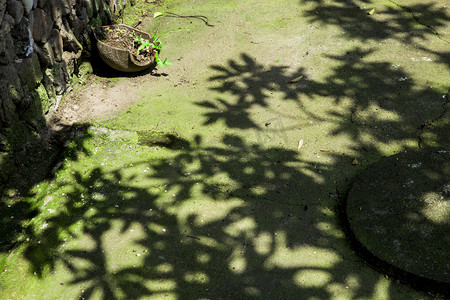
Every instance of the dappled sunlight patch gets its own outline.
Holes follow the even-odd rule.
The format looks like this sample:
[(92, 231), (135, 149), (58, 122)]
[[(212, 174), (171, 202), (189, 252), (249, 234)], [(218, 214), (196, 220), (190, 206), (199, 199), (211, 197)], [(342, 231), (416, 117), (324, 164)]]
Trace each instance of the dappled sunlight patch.
[(185, 281), (191, 283), (203, 284), (207, 284), (209, 282), (209, 278), (208, 275), (202, 272), (193, 272), (189, 271), (185, 273), (184, 278)]
[(322, 207), (322, 208), (318, 210), (323, 214), (329, 217), (333, 217), (336, 216), (336, 212), (330, 209), (330, 207)]
[(385, 123), (385, 126), (390, 125), (401, 125), (399, 124), (402, 120), (402, 117), (399, 111), (392, 110), (395, 103), (391, 104), (387, 104), (391, 101), (388, 99), (378, 99), (376, 103), (370, 103), (366, 108), (362, 109), (355, 110), (352, 120), (357, 123), (370, 126), (371, 123), (376, 124), (380, 124)]
[[(182, 225), (189, 228), (193, 225), (197, 227), (201, 227), (211, 223), (213, 223), (223, 219), (232, 211), (245, 205), (243, 200), (235, 199), (224, 200), (202, 199), (188, 199), (177, 205), (170, 208), (168, 212), (175, 214)], [(194, 219), (194, 224), (190, 223)]]
[(161, 263), (155, 267), (155, 271), (158, 273), (163, 274), (168, 274), (173, 272), (174, 270), (174, 268), (172, 264), (168, 263)]
[(245, 246), (237, 245), (233, 250), (231, 256), (229, 260), (229, 265), (228, 267), (231, 272), (235, 274), (242, 274), (246, 271), (247, 267), (247, 260), (245, 256)]
[(165, 293), (154, 293), (148, 296), (147, 299), (151, 300), (155, 299), (154, 300), (162, 299), (169, 300), (175, 300), (180, 298), (177, 295), (177, 293), (173, 293), (167, 292)]
[(301, 172), (306, 175), (306, 176), (311, 178), (316, 184), (320, 185), (325, 183), (325, 178), (317, 172), (313, 170), (305, 168), (304, 168), (300, 170), (302, 171)]
[(167, 227), (160, 224), (158, 223), (152, 222), (150, 223), (149, 223), (147, 227), (149, 230), (157, 235), (166, 235), (170, 233), (168, 228)]
[(449, 198), (438, 194), (439, 193), (428, 192), (422, 196), (424, 206), (422, 210), (422, 215), (428, 220), (437, 224), (442, 224), (442, 225), (450, 223), (450, 203)]
[(203, 252), (204, 253), (199, 253), (196, 258), (198, 263), (202, 264), (206, 264), (210, 262), (211, 260), (211, 255), (207, 253)]
[(273, 237), (271, 233), (267, 232), (260, 232), (253, 240), (253, 246), (256, 253), (262, 256), (266, 256), (269, 255), (273, 248)]
[[(344, 280), (342, 280), (338, 279), (328, 283), (326, 287), (326, 288), (330, 293), (331, 294), (335, 295), (344, 294), (348, 295), (349, 300), (350, 299), (354, 299), (355, 297), (354, 295), (356, 291), (361, 288), (360, 283), (361, 282), (360, 278), (356, 275), (349, 274)], [(374, 297), (377, 299), (387, 299), (390, 297), (384, 298)]]
[(345, 235), (343, 231), (335, 226), (336, 225), (326, 222), (318, 222), (315, 226), (316, 228), (325, 234), (328, 235), (332, 236), (339, 239), (340, 238), (341, 239), (345, 238)]
[(97, 246), (97, 244), (95, 240), (91, 235), (83, 234), (78, 234), (69, 239), (63, 244), (61, 245), (61, 249), (69, 249), (77, 251), (83, 251), (90, 252), (94, 251)]
[(253, 297), (260, 297), (261, 295), (261, 291), (256, 287), (250, 286), (248, 286), (244, 288), (245, 293), (250, 296)]
[(171, 189), (165, 187), (163, 191), (162, 189), (160, 193), (158, 196), (154, 201), (155, 206), (159, 207), (161, 209), (166, 209), (174, 205), (177, 201), (177, 192), (178, 188), (175, 187)]
[[(168, 292), (176, 290), (177, 286), (177, 282), (175, 280), (171, 279), (161, 279), (163, 278), (156, 280), (149, 280), (145, 281), (145, 287), (151, 291), (154, 292), (161, 292), (166, 291)], [(174, 293), (169, 293), (169, 295), (173, 296), (175, 300), (176, 298)]]
[(307, 269), (296, 272), (293, 279), (297, 285), (298, 285), (305, 288), (314, 288), (325, 287), (332, 278), (331, 274), (328, 272), (321, 270), (320, 270)]
[(126, 267), (141, 266), (143, 265), (146, 258), (150, 253), (148, 249), (140, 245), (138, 241), (146, 238), (145, 228), (141, 224), (137, 223), (126, 226), (124, 221), (120, 220), (112, 220), (110, 229), (102, 234), (100, 238), (105, 264), (105, 269), (111, 272), (115, 271), (116, 272)]
[(246, 166), (242, 171), (243, 173), (247, 175), (251, 175), (255, 173), (255, 169), (254, 168), (250, 166)]
[(256, 185), (258, 186), (253, 187), (250, 189), (249, 190), (251, 191), (253, 195), (258, 196), (263, 196), (267, 194), (270, 190), (270, 189), (271, 188), (266, 185)]
[(358, 288), (360, 285), (360, 279), (355, 275), (348, 275), (345, 279), (346, 287), (354, 289)]
[(269, 169), (266, 169), (264, 175), (264, 177), (268, 179), (269, 180), (274, 180), (276, 177), (276, 175), (274, 171)]
[[(213, 249), (220, 251), (226, 251), (226, 250), (228, 247), (222, 243), (218, 241), (214, 238), (208, 236), (204, 236), (200, 235), (196, 238), (200, 239), (197, 242), (198, 245)], [(192, 238), (188, 241), (192, 242)]]
[(386, 299), (390, 298), (389, 295), (390, 284), (389, 280), (384, 277), (385, 276), (380, 276), (378, 282), (376, 282), (373, 294), (373, 298), (382, 299)]
[(358, 130), (359, 139), (361, 143), (367, 145), (376, 149), (377, 153), (381, 156), (390, 156), (396, 153), (398, 153), (408, 149), (415, 149), (418, 145), (416, 136), (407, 137), (403, 138), (400, 143), (392, 140), (389, 140), (385, 142), (378, 139), (385, 135), (383, 133), (381, 130), (375, 137), (374, 133), (370, 130), (361, 129), (363, 130)]
[(254, 219), (250, 217), (247, 217), (240, 219), (235, 222), (232, 223), (223, 229), (226, 234), (233, 237), (240, 237), (244, 236), (246, 238), (250, 239), (254, 237), (255, 235), (255, 230), (257, 229), (257, 225)]
[(286, 233), (279, 231), (275, 233), (274, 252), (267, 259), (264, 266), (268, 269), (278, 268), (289, 269), (303, 267), (312, 267), (317, 268), (332, 269), (334, 265), (335, 265), (341, 261), (340, 256), (330, 249), (307, 246), (299, 246), (291, 248), (286, 247), (287, 241)]

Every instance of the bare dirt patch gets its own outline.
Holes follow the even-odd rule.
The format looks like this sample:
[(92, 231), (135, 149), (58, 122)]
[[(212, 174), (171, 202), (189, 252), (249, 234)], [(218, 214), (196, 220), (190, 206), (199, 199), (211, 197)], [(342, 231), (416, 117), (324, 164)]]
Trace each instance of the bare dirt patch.
[(50, 123), (54, 124), (69, 125), (79, 122), (103, 120), (109, 118), (118, 113), (125, 110), (138, 100), (138, 96), (134, 87), (139, 84), (136, 80), (132, 84), (127, 80), (120, 80), (104, 78), (101, 79), (92, 75), (89, 83), (68, 94), (66, 98), (55, 112), (50, 116)]

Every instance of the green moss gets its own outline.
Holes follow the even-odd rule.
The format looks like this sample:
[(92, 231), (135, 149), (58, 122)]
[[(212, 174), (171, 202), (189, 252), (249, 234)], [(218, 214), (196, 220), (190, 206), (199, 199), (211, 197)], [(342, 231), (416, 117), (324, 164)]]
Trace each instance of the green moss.
[(138, 144), (146, 146), (156, 146), (168, 148), (173, 149), (189, 148), (189, 142), (181, 138), (175, 133), (170, 133), (151, 131), (138, 131)]
[(95, 1), (87, 1), (85, 2), (87, 5), (87, 13), (90, 20), (93, 18), (95, 10)]
[(40, 84), (35, 90), (35, 96), (37, 97), (36, 101), (41, 101), (42, 105), (42, 112), (45, 114), (47, 114), (49, 110), (52, 105), (52, 101), (51, 100), (48, 96), (47, 92), (43, 84)]
[(50, 106), (50, 102), (45, 89), (42, 85), (30, 92), (31, 102), (28, 108), (24, 114), (22, 118), (25, 122), (29, 124), (36, 130), (43, 128), (46, 124), (44, 116), (45, 112), (48, 112)]
[[(10, 287), (0, 291), (0, 298), (9, 296), (43, 298), (50, 294), (56, 298), (131, 298), (164, 296), (178, 298), (237, 298), (262, 297), (269, 291), (272, 298), (342, 298), (396, 299), (423, 298), (399, 284), (395, 286), (381, 274), (361, 264), (361, 259), (350, 250), (337, 218), (336, 186), (346, 186), (368, 164), (416, 140), (418, 126), (430, 118), (426, 108), (406, 112), (402, 107), (414, 108), (423, 101), (429, 109), (437, 101), (427, 101), (429, 93), (411, 78), (444, 78), (448, 71), (432, 69), (432, 62), (414, 65), (409, 72), (391, 72), (391, 63), (411, 67), (410, 58), (419, 51), (386, 40), (382, 43), (344, 38), (338, 26), (312, 26), (302, 17), (306, 9), (295, 1), (229, 0), (170, 1), (181, 5), (161, 8), (183, 14), (205, 14), (215, 28), (206, 27), (200, 20), (164, 18), (149, 21), (152, 28), (166, 35), (168, 56), (178, 60), (165, 76), (122, 77), (134, 92), (139, 90), (143, 99), (124, 114), (100, 124), (117, 130), (95, 128), (73, 141), (66, 150), (61, 167), (53, 173), (52, 180), (41, 182), (32, 189), (30, 196), (40, 209), (40, 215), (26, 224), (36, 246), (24, 255), (16, 254), (9, 262), (11, 274), (0, 274)], [(125, 15), (125, 23), (133, 24), (139, 17), (142, 1), (138, 1), (132, 16)], [(358, 58), (357, 46), (370, 48), (374, 55)], [(112, 295), (82, 294), (83, 291), (111, 291)], [(296, 84), (288, 83), (303, 73), (304, 79)], [(411, 79), (396, 85), (398, 78), (406, 75)], [(385, 94), (387, 99), (383, 107), (371, 104), (380, 102)], [(42, 278), (33, 274), (34, 268), (41, 270)], [(224, 290), (216, 282), (230, 282)], [(358, 166), (352, 166), (353, 157), (358, 157)], [(392, 93), (376, 88), (385, 85)], [(54, 262), (56, 273), (49, 272)], [(380, 128), (387, 123), (391, 129)], [(305, 142), (299, 149), (299, 139)]]
[(423, 146), (438, 148), (450, 149), (450, 133), (448, 129), (450, 128), (450, 101), (447, 99), (450, 95), (448, 92), (444, 97), (446, 97), (445, 101), (446, 101), (443, 114), (436, 119), (427, 124), (426, 125), (420, 135), (421, 142)]
[(83, 61), (79, 66), (78, 68), (78, 72), (77, 76), (80, 84), (85, 84), (87, 81), (89, 77), (93, 72), (93, 69), (91, 63), (87, 61)]
[[(148, 16), (152, 17), (153, 15), (154, 8), (158, 6), (158, 5), (154, 3), (148, 3), (145, 1), (135, 1), (135, 5), (132, 6), (129, 4), (125, 7), (123, 15), (123, 23), (131, 26), (135, 24), (138, 20)], [(159, 6), (163, 6), (165, 1), (162, 1), (162, 2)], [(122, 16), (118, 17), (122, 22)]]
[(21, 99), (23, 95), (22, 94), (16, 87), (12, 86), (10, 86), (9, 91), (12, 98), (15, 103), (16, 103)]
[[(0, 183), (5, 182), (12, 173), (14, 170), (14, 162), (11, 156), (11, 153), (7, 152), (0, 152)], [(0, 191), (1, 193), (1, 188)]]
[(91, 27), (95, 27), (102, 26), (104, 23), (101, 17), (102, 16), (96, 16), (98, 17), (90, 18), (89, 22), (89, 26)]
[(76, 74), (72, 74), (71, 84), (73, 85), (77, 85), (81, 82), (79, 82), (79, 78)]
[(22, 59), (20, 63), (17, 66), (18, 70), (18, 74), (23, 84), (30, 89), (34, 89), (41, 81), (43, 77), (41, 70), (41, 68), (37, 54), (33, 52), (29, 58)]
[(4, 128), (2, 133), (5, 137), (8, 143), (7, 151), (13, 152), (18, 151), (23, 147), (24, 143), (32, 137), (32, 134), (30, 130), (19, 118), (17, 114), (13, 114), (11, 118), (11, 122), (9, 128)]

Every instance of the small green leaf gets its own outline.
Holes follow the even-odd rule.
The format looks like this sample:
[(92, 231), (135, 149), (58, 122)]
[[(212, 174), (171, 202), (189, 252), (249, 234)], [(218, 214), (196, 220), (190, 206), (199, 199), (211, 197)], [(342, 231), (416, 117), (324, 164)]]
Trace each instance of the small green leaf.
[(295, 83), (300, 81), (303, 77), (303, 75), (299, 76), (291, 80), (290, 83)]
[(373, 15), (375, 13), (375, 9), (373, 9), (369, 11), (368, 14), (369, 15)]
[(154, 14), (154, 18), (156, 18), (163, 15), (165, 14), (161, 12), (155, 12)]

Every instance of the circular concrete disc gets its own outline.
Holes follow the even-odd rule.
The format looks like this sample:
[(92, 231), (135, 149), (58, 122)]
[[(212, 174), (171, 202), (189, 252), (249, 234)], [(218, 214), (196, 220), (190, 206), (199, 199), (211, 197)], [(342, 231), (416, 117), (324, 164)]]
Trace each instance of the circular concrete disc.
[(355, 181), (349, 193), (346, 208), (350, 226), (356, 237), (365, 247), (377, 257), (402, 270), (440, 282), (450, 282), (450, 150), (422, 150), (401, 153), (381, 160), (373, 166), (362, 172)]

